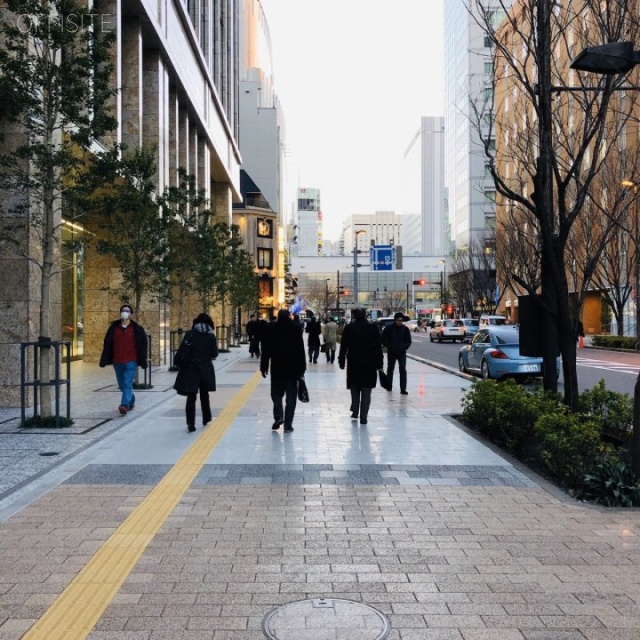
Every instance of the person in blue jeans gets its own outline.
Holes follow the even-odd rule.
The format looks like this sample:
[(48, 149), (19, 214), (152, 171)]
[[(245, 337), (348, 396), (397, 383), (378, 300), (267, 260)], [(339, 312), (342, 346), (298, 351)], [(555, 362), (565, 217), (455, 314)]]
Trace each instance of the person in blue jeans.
[(147, 337), (143, 327), (132, 320), (133, 310), (129, 304), (123, 304), (120, 308), (120, 319), (111, 323), (106, 333), (99, 366), (113, 365), (115, 372), (118, 386), (121, 392), (121, 401), (118, 409), (121, 415), (125, 415), (135, 407), (135, 397), (133, 390), (137, 367), (147, 368)]

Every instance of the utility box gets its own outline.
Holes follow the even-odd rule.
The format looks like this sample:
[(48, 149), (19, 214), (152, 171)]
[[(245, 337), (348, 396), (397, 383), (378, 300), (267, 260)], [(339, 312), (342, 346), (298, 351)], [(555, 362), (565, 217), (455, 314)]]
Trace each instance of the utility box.
[(538, 357), (543, 357), (543, 332), (542, 315), (539, 308), (540, 304), (536, 299), (529, 295), (518, 296), (519, 343), (519, 351), (521, 356)]

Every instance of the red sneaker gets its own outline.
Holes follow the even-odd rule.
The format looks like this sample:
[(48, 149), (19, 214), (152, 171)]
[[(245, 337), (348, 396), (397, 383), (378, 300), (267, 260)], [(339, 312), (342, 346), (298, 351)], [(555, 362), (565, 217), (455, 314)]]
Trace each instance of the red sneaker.
[(119, 408), (118, 408), (121, 415), (126, 415), (128, 410), (128, 408), (124, 405), (120, 405)]

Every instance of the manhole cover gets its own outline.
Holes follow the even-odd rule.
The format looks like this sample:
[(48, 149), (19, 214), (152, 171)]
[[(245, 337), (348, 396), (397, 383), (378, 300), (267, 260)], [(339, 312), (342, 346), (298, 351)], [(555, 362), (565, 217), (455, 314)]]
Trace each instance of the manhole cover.
[(390, 632), (390, 623), (386, 616), (369, 605), (347, 600), (326, 598), (298, 601), (278, 607), (266, 615), (263, 622), (263, 632), (269, 640), (385, 640)]

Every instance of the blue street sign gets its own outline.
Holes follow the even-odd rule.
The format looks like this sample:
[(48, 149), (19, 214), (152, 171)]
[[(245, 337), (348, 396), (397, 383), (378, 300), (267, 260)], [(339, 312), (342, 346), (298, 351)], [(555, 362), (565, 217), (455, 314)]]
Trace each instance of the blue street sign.
[(373, 271), (384, 270), (393, 270), (395, 266), (395, 247), (392, 245), (376, 245), (371, 248), (370, 255), (370, 263)]

